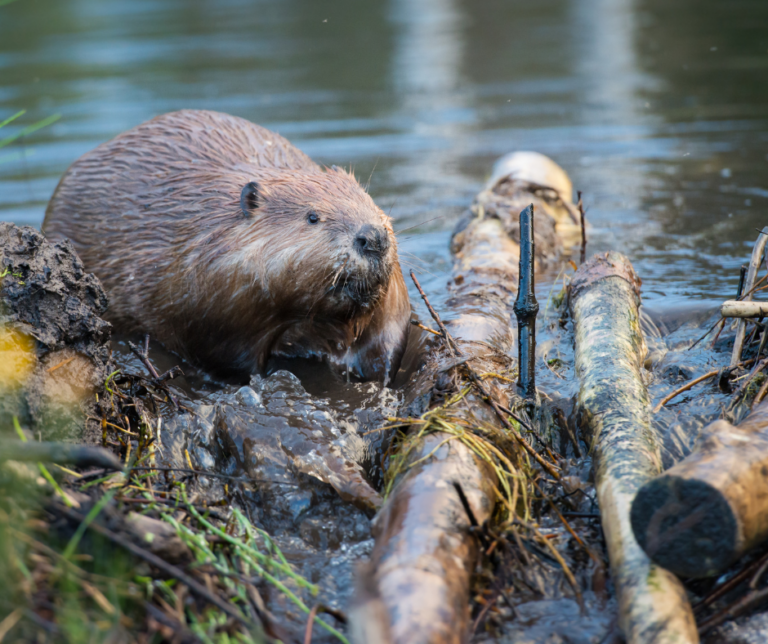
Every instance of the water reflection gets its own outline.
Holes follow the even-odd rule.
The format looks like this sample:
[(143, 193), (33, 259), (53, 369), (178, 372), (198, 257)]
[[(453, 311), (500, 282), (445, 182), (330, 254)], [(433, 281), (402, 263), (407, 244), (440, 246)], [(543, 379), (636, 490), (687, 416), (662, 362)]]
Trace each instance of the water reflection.
[(514, 148), (545, 152), (568, 169), (590, 208), (593, 226), (590, 251), (613, 247), (629, 253), (643, 279), (646, 298), (656, 307), (678, 307), (688, 299), (711, 303), (733, 293), (738, 266), (744, 261), (768, 201), (768, 39), (768, 4), (760, 2), (629, 0), (545, 0), (537, 3), (495, 0), (392, 0), (375, 4), (343, 0), (327, 5), (309, 0), (266, 1), (98, 0), (21, 0), (0, 8), (0, 118), (27, 107), (21, 126), (58, 111), (60, 122), (0, 152), (0, 218), (37, 225), (60, 174), (77, 156), (115, 134), (161, 112), (184, 107), (216, 109), (241, 115), (279, 131), (321, 162), (351, 164), (364, 181), (371, 175), (371, 190), (378, 202), (393, 213), (401, 230), (437, 216), (441, 218), (402, 235), (405, 263), (421, 270), (427, 287), (439, 303), (445, 277), (447, 230), (481, 184), (495, 157)]

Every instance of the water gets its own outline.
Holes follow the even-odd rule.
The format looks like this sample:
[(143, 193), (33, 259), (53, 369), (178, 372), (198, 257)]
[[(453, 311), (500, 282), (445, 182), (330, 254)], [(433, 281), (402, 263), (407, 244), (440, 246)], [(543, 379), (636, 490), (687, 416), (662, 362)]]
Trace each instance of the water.
[(551, 156), (567, 169), (584, 196), (592, 226), (589, 252), (613, 247), (629, 254), (644, 282), (644, 296), (651, 309), (714, 305), (730, 295), (768, 205), (768, 4), (760, 1), (548, 0), (536, 3), (494, 0), (393, 0), (378, 3), (291, 1), (114, 0), (105, 3), (94, 0), (20, 0), (0, 8), (0, 119), (26, 107), (18, 128), (58, 112), (60, 121), (0, 151), (0, 218), (38, 226), (57, 179), (72, 161), (101, 142), (159, 113), (181, 108), (206, 108), (234, 113), (278, 131), (321, 163), (351, 165), (400, 230), (440, 217), (400, 236), (404, 264), (418, 269), (429, 292), (439, 299), (447, 266), (447, 231), (481, 185), (495, 157), (514, 149), (535, 149)]

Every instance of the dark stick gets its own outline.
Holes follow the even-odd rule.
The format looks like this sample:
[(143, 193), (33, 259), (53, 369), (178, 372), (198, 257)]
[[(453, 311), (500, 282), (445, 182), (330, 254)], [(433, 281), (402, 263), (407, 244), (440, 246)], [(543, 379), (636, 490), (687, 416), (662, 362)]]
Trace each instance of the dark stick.
[(578, 208), (580, 215), (581, 239), (580, 260), (580, 264), (585, 263), (587, 239), (586, 241), (585, 218), (585, 212), (583, 206), (581, 190), (577, 192), (578, 202)]
[[(503, 425), (529, 454), (556, 480), (560, 480), (560, 474), (536, 452), (526, 440), (517, 433), (504, 414), (499, 404), (491, 397), (490, 393), (472, 367), (467, 362), (461, 365), (465, 368), (470, 378), (479, 391), (482, 397), (492, 408)], [(453, 348), (459, 357), (464, 357), (445, 327), (437, 313), (430, 304), (426, 295), (412, 270), (410, 275), (416, 287), (438, 326), (449, 349)], [(508, 410), (510, 416), (522, 425), (526, 424)]]
[(462, 487), (458, 481), (453, 481), (452, 483), (459, 497), (461, 503), (468, 517), (469, 522), (473, 528), (479, 528), (479, 524), (476, 518)]
[[(189, 576), (176, 566), (171, 564), (127, 540), (108, 529), (92, 521), (87, 528), (98, 533), (143, 560), (184, 584), (194, 593), (249, 629), (253, 629), (254, 625), (232, 608), (230, 604), (208, 591), (207, 588)], [(73, 521), (80, 523), (85, 522), (85, 517), (74, 510), (62, 507), (56, 507), (57, 511)]]
[(763, 566), (768, 560), (768, 552), (747, 566), (733, 577), (715, 588), (705, 597), (692, 607), (694, 612), (698, 612), (705, 608), (735, 588), (744, 581), (756, 570)]
[(53, 442), (38, 442), (0, 441), (0, 461), (9, 460), (56, 463), (73, 465), (79, 467), (93, 466), (116, 471), (123, 471), (123, 464), (113, 454), (102, 448), (96, 447)]
[(736, 298), (738, 301), (741, 297), (743, 292), (746, 276), (748, 271), (748, 266), (743, 264), (740, 268), (740, 273)]
[[(148, 355), (149, 341), (149, 335), (145, 335), (144, 352), (131, 342), (128, 342), (129, 347), (133, 353), (137, 356), (148, 371), (156, 383), (162, 383), (162, 378), (171, 377), (167, 375), (173, 371), (173, 369), (166, 373), (161, 377), (149, 359)], [(166, 388), (165, 388), (169, 398), (177, 411), (180, 409), (179, 403), (170, 391)]]
[(430, 314), (438, 326), (449, 350), (452, 355), (460, 353), (458, 349), (439, 316), (431, 305), (426, 295), (417, 279), (413, 270), (410, 270), (410, 275), (428, 309)]
[(199, 475), (201, 476), (217, 478), (239, 482), (273, 483), (274, 484), (298, 487), (300, 485), (286, 482), (264, 479), (260, 479), (248, 477), (241, 477), (191, 469), (187, 468), (159, 467), (132, 467), (130, 471), (154, 471), (179, 472)]
[(520, 213), (520, 248), (518, 296), (514, 305), (514, 310), (518, 323), (519, 376), (518, 385), (525, 397), (532, 401), (536, 393), (535, 378), (535, 326), (536, 318), (539, 308), (534, 291), (535, 278), (534, 273), (535, 248), (533, 228), (534, 207), (532, 203)]

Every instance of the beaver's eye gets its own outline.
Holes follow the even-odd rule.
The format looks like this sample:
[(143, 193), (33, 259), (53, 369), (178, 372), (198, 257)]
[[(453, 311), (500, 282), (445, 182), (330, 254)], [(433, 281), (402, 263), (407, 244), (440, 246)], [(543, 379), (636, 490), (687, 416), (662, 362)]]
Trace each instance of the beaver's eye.
[(320, 218), (319, 217), (315, 212), (311, 211), (308, 215), (307, 217), (307, 221), (311, 224), (316, 224), (318, 223)]

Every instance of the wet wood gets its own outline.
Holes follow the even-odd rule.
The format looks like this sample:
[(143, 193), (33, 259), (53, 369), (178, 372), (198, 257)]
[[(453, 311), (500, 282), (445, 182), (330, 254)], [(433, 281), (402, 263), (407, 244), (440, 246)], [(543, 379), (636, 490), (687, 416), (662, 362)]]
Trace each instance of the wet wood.
[(519, 272), (521, 279), (517, 298), (515, 302), (514, 309), (518, 324), (518, 357), (519, 369), (518, 386), (525, 397), (530, 400), (534, 400), (536, 395), (535, 376), (535, 353), (536, 345), (535, 334), (536, 318), (539, 308), (535, 293), (535, 265), (534, 258), (535, 254), (534, 233), (534, 206), (530, 205), (521, 212), (519, 217), (520, 235), (520, 259)]
[(678, 574), (688, 577), (703, 577), (718, 574), (746, 552), (768, 539), (768, 401), (757, 406), (737, 427), (724, 420), (715, 421), (704, 429), (699, 443), (688, 457), (642, 487), (632, 507), (632, 524), (638, 541), (653, 560)]
[[(406, 471), (397, 482), (375, 522), (376, 546), (372, 557), (379, 594), (390, 615), (392, 643), (459, 643), (464, 641), (469, 622), (469, 583), (477, 553), (477, 543), (468, 530), (470, 521), (452, 484), (459, 481), (478, 523), (489, 519), (495, 504), (494, 487), (498, 484), (492, 470), (465, 444), (440, 431), (424, 435), (411, 450)], [(468, 358), (480, 372), (503, 370), (508, 366), (502, 358), (488, 357), (489, 345), (503, 352), (510, 350), (514, 343), (507, 304), (511, 302), (517, 275), (516, 246), (508, 238), (497, 220), (479, 221), (467, 232), (466, 253), (458, 253), (455, 276), (462, 276), (462, 285), (448, 304), (453, 318), (447, 324), (464, 361)], [(436, 379), (449, 383), (452, 392), (469, 384), (458, 366), (450, 370), (450, 376), (439, 378), (445, 367), (458, 362), (452, 349), (441, 341), (433, 349), (424, 368), (409, 391), (412, 406), (427, 398), (429, 408), (445, 401), (433, 388)], [(459, 413), (470, 423), (498, 423), (493, 412), (476, 393), (471, 393)], [(476, 271), (470, 267), (473, 253), (481, 249), (484, 260), (483, 270)], [(510, 405), (500, 388), (494, 388), (492, 395), (501, 405)], [(477, 298), (481, 291), (490, 297), (485, 308)], [(489, 277), (493, 272), (493, 282), (478, 283), (479, 276)]]
[(725, 318), (759, 318), (768, 315), (768, 302), (742, 301), (730, 300), (723, 303), (721, 307), (721, 315)]
[[(389, 641), (398, 644), (458, 644), (467, 640), (470, 578), (475, 566), (478, 544), (469, 529), (472, 520), (481, 524), (490, 518), (496, 502), (494, 487), (499, 485), (494, 470), (464, 442), (447, 433), (429, 432), (412, 442), (405, 469), (399, 476), (374, 524), (376, 542), (371, 563), (379, 598), (389, 614)], [(500, 427), (504, 409), (513, 406), (514, 387), (493, 378), (477, 381), (477, 373), (503, 373), (512, 366), (510, 358), (515, 346), (514, 322), (511, 316), (518, 283), (520, 254), (518, 217), (521, 210), (533, 201), (537, 215), (537, 235), (543, 230), (541, 243), (537, 236), (536, 262), (546, 262), (561, 246), (554, 235), (557, 222), (547, 209), (562, 208), (559, 200), (545, 203), (541, 197), (520, 188), (515, 193), (503, 176), (478, 197), (470, 213), (458, 225), (451, 242), (454, 264), (449, 299), (441, 311), (452, 342), (434, 337), (424, 366), (409, 385), (404, 415), (415, 416), (445, 404), (455, 393), (468, 391), (460, 404), (451, 409), (453, 418), (474, 427)], [(454, 484), (459, 483), (474, 519), (466, 510)], [(411, 427), (411, 441), (420, 426)], [(383, 641), (380, 628), (375, 641)]]
[(650, 422), (650, 400), (640, 371), (647, 349), (639, 326), (640, 282), (628, 260), (618, 253), (607, 253), (592, 258), (577, 271), (570, 288), (570, 306), (574, 324), (576, 372), (580, 380), (578, 403), (582, 420), (590, 434), (595, 467), (596, 487), (613, 578), (619, 602), (619, 624), (629, 644), (681, 644), (699, 642), (695, 622), (683, 586), (673, 574), (653, 564), (634, 539), (630, 522), (630, 505), (635, 494), (642, 485), (660, 472), (661, 462), (658, 446)]
[[(768, 239), (768, 226), (766, 226), (759, 235), (753, 248), (744, 289), (745, 295), (742, 301), (747, 301), (751, 300), (751, 294), (754, 287), (758, 269), (762, 261)], [(746, 322), (743, 320), (738, 320), (736, 334), (730, 365), (732, 367), (741, 361), (741, 357), (746, 329)]]

